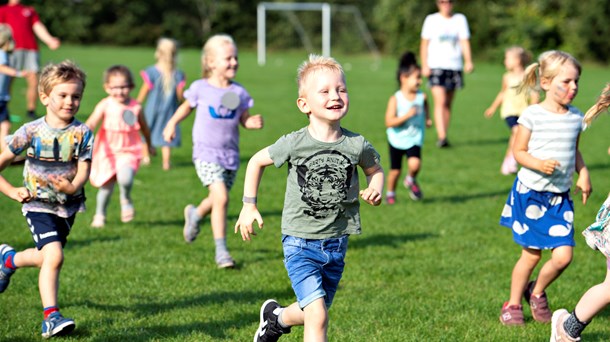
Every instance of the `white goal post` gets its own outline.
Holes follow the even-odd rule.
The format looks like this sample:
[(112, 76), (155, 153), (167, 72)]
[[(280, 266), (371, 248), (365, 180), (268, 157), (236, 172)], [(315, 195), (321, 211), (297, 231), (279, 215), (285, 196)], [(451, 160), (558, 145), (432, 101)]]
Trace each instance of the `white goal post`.
[[(322, 14), (322, 56), (331, 56), (331, 14), (334, 10), (343, 12), (352, 13), (361, 35), (365, 41), (369, 49), (377, 62), (380, 58), (380, 53), (370, 34), (358, 8), (352, 5), (336, 5), (332, 6), (328, 3), (286, 3), (262, 2), (257, 5), (257, 44), (258, 64), (262, 66), (266, 64), (266, 11), (284, 11), (291, 13), (294, 11), (320, 11)], [(306, 47), (310, 45), (307, 35), (295, 16), (291, 16), (289, 19), (297, 31)]]

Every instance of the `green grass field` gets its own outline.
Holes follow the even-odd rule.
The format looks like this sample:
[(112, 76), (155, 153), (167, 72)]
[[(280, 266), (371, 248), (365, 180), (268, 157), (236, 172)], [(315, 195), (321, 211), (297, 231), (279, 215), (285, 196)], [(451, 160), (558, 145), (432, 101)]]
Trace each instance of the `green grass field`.
[[(520, 253), (509, 230), (498, 225), (501, 210), (514, 178), (501, 175), (499, 171), (509, 132), (498, 116), (486, 121), (482, 114), (498, 92), (503, 68), (499, 60), (496, 64), (476, 64), (476, 72), (466, 77), (466, 88), (457, 94), (450, 134), (453, 147), (442, 151), (435, 147), (435, 132), (429, 129), (423, 152), (423, 167), (419, 180), (426, 197), (423, 202), (411, 202), (405, 189), (399, 187), (396, 206), (362, 206), (363, 235), (351, 237), (346, 269), (330, 313), (329, 336), (331, 341), (546, 341), (551, 327), (534, 322), (526, 307), (526, 328), (503, 328), (498, 319), (501, 304), (508, 298), (511, 270)], [(94, 211), (96, 189), (87, 185), (89, 211), (79, 215), (65, 251), (59, 300), (64, 315), (74, 318), (78, 328), (65, 340), (92, 341), (251, 341), (256, 328), (260, 303), (272, 297), (287, 305), (295, 299), (282, 262), (280, 227), (286, 169), (267, 168), (260, 188), (259, 207), (267, 227), (249, 244), (230, 232), (227, 242), (239, 266), (233, 270), (217, 270), (213, 260), (214, 246), (207, 219), (198, 240), (188, 246), (182, 239), (183, 209), (186, 204), (199, 202), (206, 194), (191, 163), (190, 129), (194, 114), (183, 123), (183, 147), (174, 150), (172, 171), (162, 172), (159, 157), (138, 172), (133, 192), (137, 213), (133, 223), (120, 224), (117, 190), (110, 205), (107, 228), (96, 230), (89, 227)], [(298, 64), (306, 57), (305, 53), (269, 53), (267, 66), (259, 67), (253, 52), (241, 51), (238, 78), (256, 100), (252, 113), (263, 113), (266, 127), (260, 131), (241, 131), (242, 168), (231, 194), (228, 223), (231, 230), (241, 208), (243, 176), (248, 158), (259, 149), (274, 142), (279, 136), (307, 125), (306, 117), (297, 110), (295, 77)], [(610, 188), (610, 158), (607, 154), (609, 118), (603, 117), (581, 137), (581, 150), (591, 172), (594, 193), (586, 207), (575, 196), (577, 245), (572, 266), (547, 290), (551, 307), (572, 309), (584, 291), (605, 278), (605, 259), (587, 247), (579, 232), (591, 222)], [(388, 166), (384, 121), (386, 101), (395, 89), (395, 58), (385, 58), (377, 70), (372, 70), (369, 56), (336, 56), (345, 65), (351, 104), (344, 126), (367, 137), (382, 155), (384, 168)], [(64, 46), (56, 51), (42, 51), (45, 60), (59, 61), (67, 57), (76, 61), (88, 72), (88, 82), (79, 116), (83, 122), (103, 95), (101, 76), (104, 69), (114, 63), (126, 64), (136, 73), (146, 66), (153, 63), (153, 49)], [(10, 287), (0, 297), (0, 341), (35, 341), (40, 339), (41, 307), (37, 286), (38, 269), (20, 269), (12, 279)], [(1, 196), (0, 241), (21, 250), (33, 245), (18, 203)], [(610, 76), (608, 68), (585, 65), (575, 105), (586, 111)], [(583, 339), (590, 341), (608, 340), (610, 309), (601, 313), (586, 330)], [(180, 56), (180, 65), (191, 82), (200, 75), (199, 50), (184, 50)], [(17, 115), (24, 110), (21, 80), (15, 84), (11, 107)], [(2, 173), (13, 184), (20, 184), (22, 168), (15, 165)], [(281, 341), (302, 341), (302, 328), (296, 328)]]

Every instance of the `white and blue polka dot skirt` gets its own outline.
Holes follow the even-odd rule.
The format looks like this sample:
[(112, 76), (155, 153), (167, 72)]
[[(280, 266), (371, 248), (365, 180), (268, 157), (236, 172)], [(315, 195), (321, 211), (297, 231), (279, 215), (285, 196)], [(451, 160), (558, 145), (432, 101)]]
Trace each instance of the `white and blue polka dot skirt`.
[(573, 225), (574, 215), (574, 206), (569, 191), (563, 193), (539, 192), (531, 189), (522, 184), (517, 177), (502, 212), (500, 224), (512, 229), (514, 242), (526, 248), (537, 249), (551, 249), (562, 246), (575, 246)]

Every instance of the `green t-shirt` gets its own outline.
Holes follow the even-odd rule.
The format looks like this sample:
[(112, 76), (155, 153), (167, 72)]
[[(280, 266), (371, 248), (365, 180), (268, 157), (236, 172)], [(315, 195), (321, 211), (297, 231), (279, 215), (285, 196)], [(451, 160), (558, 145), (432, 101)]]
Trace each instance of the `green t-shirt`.
[(313, 139), (306, 127), (283, 136), (269, 147), (269, 154), (276, 167), (281, 167), (284, 163), (288, 163), (288, 175), (282, 219), (282, 234), (311, 239), (323, 239), (361, 233), (359, 209), (359, 186), (357, 166), (367, 169), (380, 163), (380, 156), (370, 143), (362, 136), (342, 128), (343, 135), (338, 141), (330, 143), (321, 142)]

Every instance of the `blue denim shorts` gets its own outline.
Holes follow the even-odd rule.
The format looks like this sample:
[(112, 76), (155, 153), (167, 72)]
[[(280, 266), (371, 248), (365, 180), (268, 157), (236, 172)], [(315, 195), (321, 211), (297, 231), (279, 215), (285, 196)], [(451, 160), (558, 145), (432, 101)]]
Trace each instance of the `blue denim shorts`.
[(339, 238), (321, 239), (304, 239), (283, 234), (282, 240), (284, 255), (284, 263), (299, 305), (301, 309), (319, 298), (324, 298), (327, 308), (330, 308), (345, 266), (344, 261), (348, 244), (348, 235)]

